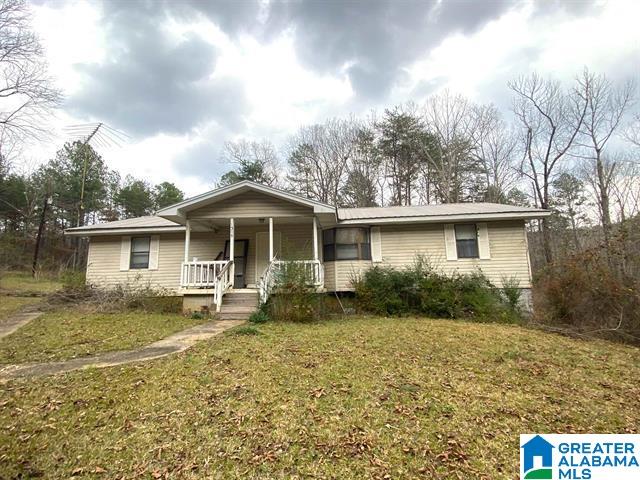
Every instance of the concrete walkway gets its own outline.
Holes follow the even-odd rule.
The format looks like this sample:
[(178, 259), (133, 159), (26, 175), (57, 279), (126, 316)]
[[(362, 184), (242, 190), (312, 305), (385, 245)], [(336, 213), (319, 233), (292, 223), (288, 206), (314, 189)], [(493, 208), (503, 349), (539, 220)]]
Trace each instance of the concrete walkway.
[(26, 312), (18, 313), (14, 314), (5, 319), (0, 322), (0, 338), (5, 337), (13, 333), (17, 330), (31, 321), (37, 318), (43, 314), (43, 312), (34, 311), (32, 312), (24, 311)]
[(46, 363), (36, 363), (4, 366), (0, 370), (0, 380), (24, 377), (33, 377), (57, 374), (88, 368), (100, 368), (150, 360), (160, 358), (186, 350), (199, 341), (213, 337), (228, 329), (244, 323), (244, 321), (236, 320), (223, 320), (210, 322), (187, 329), (138, 349), (125, 351), (106, 352), (88, 357), (75, 358), (70, 360)]

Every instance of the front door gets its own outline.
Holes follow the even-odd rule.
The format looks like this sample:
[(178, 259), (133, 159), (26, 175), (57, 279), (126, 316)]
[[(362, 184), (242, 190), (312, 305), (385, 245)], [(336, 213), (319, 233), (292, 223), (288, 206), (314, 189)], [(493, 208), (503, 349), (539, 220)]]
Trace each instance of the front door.
[[(234, 245), (234, 265), (235, 275), (233, 288), (246, 288), (246, 271), (248, 248), (249, 240), (235, 240)], [(224, 258), (228, 260), (229, 258), (229, 240), (225, 241)]]
[[(256, 283), (259, 282), (261, 277), (269, 263), (269, 232), (257, 232), (256, 237)], [(279, 256), (281, 245), (281, 236), (280, 232), (273, 231), (273, 240), (274, 244), (273, 248), (274, 256)]]

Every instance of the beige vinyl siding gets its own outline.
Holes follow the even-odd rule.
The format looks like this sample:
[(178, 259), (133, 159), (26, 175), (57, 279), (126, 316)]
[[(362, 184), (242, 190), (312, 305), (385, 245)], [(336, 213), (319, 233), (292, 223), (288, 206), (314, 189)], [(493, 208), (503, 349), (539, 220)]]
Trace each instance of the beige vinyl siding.
[(324, 286), (327, 291), (336, 291), (336, 262), (325, 262), (324, 265)]
[[(175, 292), (179, 286), (180, 268), (184, 252), (184, 234), (166, 234), (160, 236), (158, 260), (158, 270), (139, 269), (120, 271), (121, 236), (115, 236), (93, 237), (90, 239), (87, 264), (87, 283), (103, 288), (112, 288), (118, 285), (131, 285), (144, 286), (148, 285), (154, 288), (165, 288)], [(192, 240), (192, 244), (198, 243)]]
[(469, 259), (447, 260), (444, 241), (444, 228), (442, 224), (424, 225), (382, 226), (382, 247), (383, 265), (402, 267), (412, 264), (418, 254), (424, 255), (436, 267), (447, 273), (470, 273), (480, 270), (495, 284), (500, 285), (503, 275), (509, 277), (513, 276), (519, 280), (522, 288), (530, 287), (530, 274), (528, 264), (528, 252), (525, 237), (525, 221), (503, 221), (487, 223), (491, 259)]
[[(496, 285), (500, 285), (503, 276), (518, 278), (521, 288), (529, 288), (531, 284), (529, 264), (524, 221), (503, 221), (487, 223), (491, 259), (468, 259), (446, 260), (444, 224), (400, 225), (389, 225), (381, 226), (382, 266), (402, 268), (412, 265), (417, 255), (424, 255), (433, 266), (449, 274), (454, 272), (469, 273), (481, 271)], [(346, 291), (353, 289), (351, 282), (354, 275), (361, 273), (373, 265), (371, 261), (340, 261), (325, 263), (325, 283), (327, 290)], [(335, 278), (335, 284), (331, 283), (331, 278)]]
[(193, 219), (216, 218), (242, 218), (311, 216), (313, 212), (311, 208), (290, 202), (257, 192), (247, 192), (235, 196), (192, 211), (188, 213), (188, 217)]
[[(335, 271), (335, 291), (349, 291), (353, 290), (352, 280), (363, 273), (363, 272), (372, 267), (373, 263), (369, 260), (360, 260), (356, 261), (343, 261), (329, 262), (325, 264), (325, 272), (328, 264), (329, 265), (333, 264)], [(331, 290), (327, 285), (327, 290)]]
[[(181, 264), (184, 258), (184, 233), (160, 235), (158, 262), (157, 270), (140, 269), (120, 271), (121, 236), (92, 237), (89, 246), (87, 270), (87, 282), (102, 288), (112, 288), (118, 285), (133, 284), (144, 286), (148, 284), (154, 288), (164, 288), (178, 293), (180, 286), (180, 274)], [(311, 259), (313, 254), (312, 245), (312, 224), (285, 224), (279, 225), (275, 222), (274, 231), (281, 232), (281, 246), (280, 259)], [(201, 261), (214, 260), (220, 252), (223, 252), (225, 242), (229, 237), (228, 231), (221, 231), (216, 234), (212, 232), (192, 232), (190, 245), (189, 260), (196, 258)], [(256, 232), (261, 231), (268, 232), (268, 225), (236, 227), (235, 236), (237, 240), (249, 239), (249, 246), (247, 262), (247, 284), (256, 284), (255, 257)]]

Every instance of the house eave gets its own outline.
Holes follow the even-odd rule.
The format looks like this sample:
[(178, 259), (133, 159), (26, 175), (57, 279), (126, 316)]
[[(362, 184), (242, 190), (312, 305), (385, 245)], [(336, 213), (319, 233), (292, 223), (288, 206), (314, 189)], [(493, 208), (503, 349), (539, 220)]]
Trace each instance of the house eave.
[(528, 220), (550, 216), (551, 212), (545, 211), (536, 211), (534, 212), (512, 212), (479, 214), (475, 213), (471, 214), (459, 214), (420, 216), (409, 217), (405, 216), (391, 217), (377, 217), (353, 219), (338, 219), (338, 225), (368, 225), (391, 224), (426, 223), (445, 223), (465, 221), (481, 221), (504, 220)]

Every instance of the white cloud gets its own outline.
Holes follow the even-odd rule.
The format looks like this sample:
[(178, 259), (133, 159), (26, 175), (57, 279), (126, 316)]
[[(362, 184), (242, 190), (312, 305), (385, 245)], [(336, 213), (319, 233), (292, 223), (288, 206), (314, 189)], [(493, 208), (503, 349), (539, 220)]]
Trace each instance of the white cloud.
[[(185, 135), (154, 135), (133, 139), (126, 145), (101, 151), (108, 164), (122, 173), (143, 177), (154, 183), (166, 180), (173, 181), (191, 195), (210, 188), (214, 176), (227, 166), (220, 165), (218, 155), (224, 140), (235, 137), (268, 138), (280, 145), (300, 125), (321, 121), (327, 116), (357, 114), (389, 106), (355, 100), (356, 94), (347, 76), (346, 65), (321, 73), (304, 66), (296, 54), (295, 35), (287, 29), (266, 37), (252, 36), (250, 32), (227, 34), (202, 15), (186, 22), (185, 17), (172, 18), (164, 27), (178, 39), (194, 33), (216, 48), (217, 54), (212, 79), (223, 78), (242, 87), (248, 105), (242, 129), (230, 130), (219, 117), (215, 122), (197, 126)], [(611, 1), (578, 18), (561, 9), (533, 15), (530, 3), (509, 11), (472, 34), (453, 34), (406, 68), (404, 77), (399, 79), (385, 102), (419, 101), (430, 91), (447, 88), (483, 102), (492, 101), (504, 107), (508, 95), (506, 80), (533, 70), (569, 80), (586, 65), (611, 76), (637, 74), (640, 61), (640, 37), (636, 22), (640, 15), (640, 3), (633, 1)], [(73, 1), (34, 6), (34, 27), (41, 37), (53, 75), (68, 95), (77, 92), (84, 78), (75, 65), (103, 62), (111, 46), (106, 42), (101, 8), (94, 3)], [(63, 126), (83, 122), (63, 110), (53, 122), (54, 139), (30, 149), (26, 156), (43, 160), (51, 157), (64, 141)], [(202, 174), (184, 167), (191, 153), (207, 168)]]

